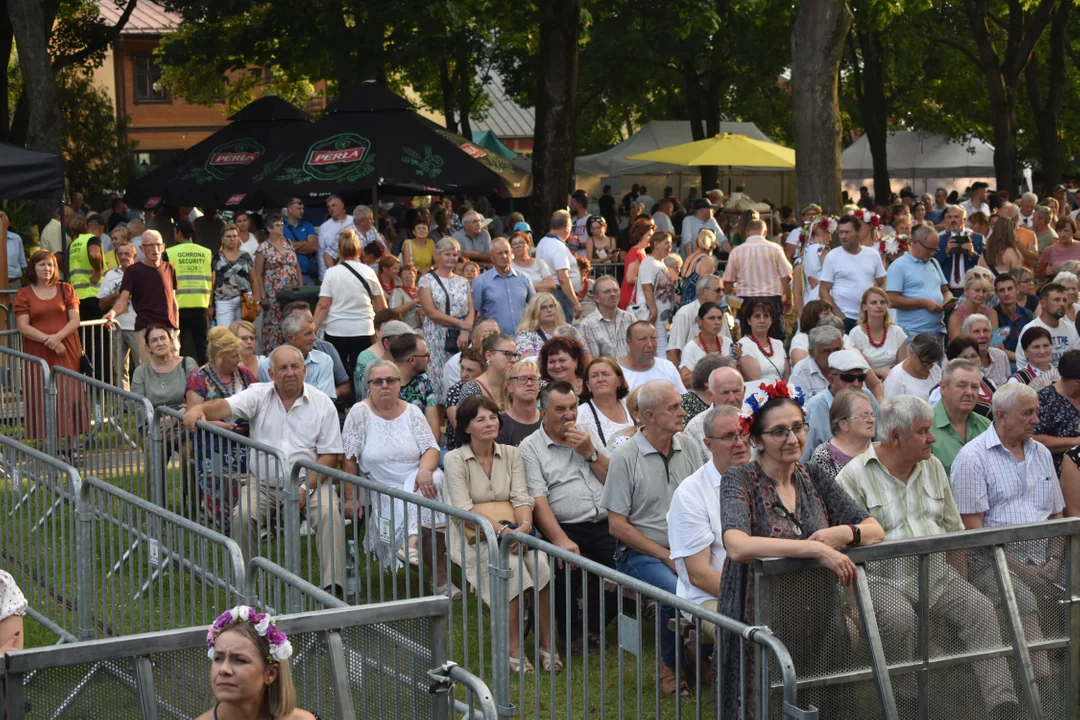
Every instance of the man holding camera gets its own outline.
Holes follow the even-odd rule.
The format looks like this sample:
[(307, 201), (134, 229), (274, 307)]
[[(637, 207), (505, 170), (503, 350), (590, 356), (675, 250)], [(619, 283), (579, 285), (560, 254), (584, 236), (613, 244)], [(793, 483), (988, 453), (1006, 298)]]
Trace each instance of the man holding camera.
[(935, 256), (946, 278), (948, 286), (953, 295), (959, 297), (964, 293), (964, 278), (967, 271), (975, 266), (984, 250), (984, 236), (965, 229), (966, 213), (962, 207), (950, 204), (945, 213), (945, 231), (940, 234), (940, 245)]

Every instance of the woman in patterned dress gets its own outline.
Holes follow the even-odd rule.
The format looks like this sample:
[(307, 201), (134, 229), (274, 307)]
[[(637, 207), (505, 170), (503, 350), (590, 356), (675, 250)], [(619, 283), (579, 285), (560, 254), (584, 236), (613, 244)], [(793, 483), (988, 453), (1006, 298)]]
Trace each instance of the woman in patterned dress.
[(440, 396), (440, 402), (446, 402), (443, 393), (442, 370), (450, 356), (456, 353), (447, 347), (448, 332), (458, 331), (456, 346), (458, 351), (467, 347), (474, 317), (474, 311), (469, 281), (454, 273), (460, 248), (457, 242), (449, 238), (445, 238), (436, 243), (435, 269), (423, 276), (418, 284), (420, 302), (424, 315), (422, 327), (430, 356), (428, 372)]
[[(882, 541), (885, 532), (874, 518), (867, 515), (845, 491), (818, 468), (800, 463), (808, 429), (802, 407), (790, 397), (771, 397), (751, 417), (748, 434), (757, 454), (754, 462), (728, 469), (723, 475), (721, 489), (723, 540), (727, 555), (722, 574), (718, 612), (751, 625), (756, 624), (753, 561), (766, 557), (813, 558), (837, 575), (846, 586), (855, 579), (856, 565), (837, 549), (852, 544), (856, 525), (862, 546)], [(748, 717), (757, 717), (755, 687), (755, 653), (745, 653), (745, 688), (739, 688), (741, 643), (738, 638), (724, 637), (722, 662), (715, 664), (724, 684), (722, 717), (740, 717), (740, 694)], [(831, 582), (816, 595), (807, 591), (806, 597), (831, 597), (834, 586)], [(824, 612), (822, 620), (832, 616), (815, 606), (814, 613)], [(813, 628), (827, 627), (828, 622), (814, 622)]]
[(282, 308), (277, 299), (277, 292), (300, 286), (300, 273), (297, 258), (292, 246), (283, 235), (284, 222), (279, 215), (270, 215), (266, 221), (267, 239), (261, 243), (256, 253), (254, 268), (252, 272), (252, 287), (254, 298), (264, 309), (263, 326), (263, 351), (267, 355), (285, 342), (281, 331)]

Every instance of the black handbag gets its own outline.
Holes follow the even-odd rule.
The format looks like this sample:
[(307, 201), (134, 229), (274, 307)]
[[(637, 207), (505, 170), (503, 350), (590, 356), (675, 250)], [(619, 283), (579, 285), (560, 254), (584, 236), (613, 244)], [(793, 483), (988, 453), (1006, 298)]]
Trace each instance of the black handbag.
[(79, 372), (83, 375), (89, 377), (94, 377), (95, 370), (93, 364), (84, 352), (80, 357)]
[[(454, 355), (459, 352), (458, 344), (461, 331), (461, 328), (446, 328), (446, 338), (444, 344), (444, 350)], [(449, 293), (436, 272), (433, 268), (430, 272), (444, 293), (445, 309), (445, 314), (452, 317), (450, 309)]]

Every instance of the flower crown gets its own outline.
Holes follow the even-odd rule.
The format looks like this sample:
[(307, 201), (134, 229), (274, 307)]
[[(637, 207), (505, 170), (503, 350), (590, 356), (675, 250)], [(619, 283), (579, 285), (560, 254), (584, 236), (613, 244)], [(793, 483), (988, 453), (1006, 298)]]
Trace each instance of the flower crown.
[(860, 220), (861, 222), (869, 224), (876, 228), (880, 226), (881, 219), (880, 216), (870, 210), (864, 208), (860, 208), (853, 213), (853, 216)]
[(771, 384), (760, 383), (758, 389), (745, 398), (742, 407), (739, 418), (740, 425), (744, 433), (749, 434), (754, 417), (769, 400), (777, 398), (789, 398), (795, 401), (801, 408), (804, 404), (805, 396), (801, 388), (791, 385), (780, 379)]
[(835, 233), (838, 226), (838, 221), (836, 217), (826, 215), (824, 216), (820, 216), (811, 223), (809, 230), (809, 234), (812, 236), (815, 231), (820, 228), (828, 231), (829, 234)]
[(888, 235), (877, 242), (879, 252), (884, 256), (892, 256), (901, 254), (907, 252), (909, 247), (908, 236), (903, 234)]
[(245, 605), (241, 605), (224, 612), (216, 618), (208, 630), (207, 637), (208, 657), (212, 659), (214, 655), (214, 649), (217, 636), (235, 623), (242, 621), (251, 623), (259, 636), (268, 638), (270, 645), (269, 662), (280, 662), (288, 660), (292, 654), (292, 647), (286, 635), (275, 626), (273, 619), (269, 614), (257, 612), (254, 608)]

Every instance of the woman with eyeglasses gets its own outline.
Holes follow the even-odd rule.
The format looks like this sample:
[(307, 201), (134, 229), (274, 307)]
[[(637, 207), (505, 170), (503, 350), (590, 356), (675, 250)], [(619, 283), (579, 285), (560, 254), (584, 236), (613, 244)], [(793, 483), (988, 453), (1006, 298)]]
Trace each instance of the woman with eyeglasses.
[(918, 334), (912, 339), (907, 357), (904, 362), (894, 367), (884, 382), (884, 397), (890, 397), (903, 394), (909, 394), (927, 400), (931, 391), (941, 382), (941, 368), (939, 364), (943, 356), (943, 350), (936, 336), (925, 334)]
[(634, 422), (627, 405), (626, 398), (629, 393), (629, 388), (620, 366), (615, 360), (605, 357), (596, 357), (591, 360), (585, 370), (584, 388), (579, 400), (577, 424), (580, 429), (593, 432), (605, 446), (621, 431), (634, 427)]
[(583, 391), (583, 383), (586, 364), (586, 352), (581, 342), (572, 337), (558, 336), (547, 341), (541, 349), (538, 359), (539, 372), (544, 385), (552, 382), (561, 381), (569, 383), (580, 398)]
[[(767, 557), (812, 558), (835, 574), (845, 586), (856, 580), (856, 567), (840, 548), (878, 543), (885, 537), (882, 528), (821, 468), (800, 463), (808, 428), (800, 401), (785, 383), (767, 387), (763, 382), (755, 393), (759, 403), (756, 408), (744, 402), (742, 418), (757, 458), (753, 462), (728, 469), (723, 475), (720, 492), (723, 542), (727, 555), (722, 572), (718, 613), (752, 624), (756, 623), (754, 561)], [(746, 717), (757, 717), (755, 657), (743, 652), (740, 642), (730, 641), (723, 643), (723, 654), (718, 670), (723, 686), (723, 717), (740, 717), (740, 696), (745, 704)], [(831, 627), (840, 610), (829, 605), (815, 608), (815, 618), (801, 616), (810, 628)], [(805, 597), (836, 598), (835, 585), (820, 573), (815, 576), (820, 587), (810, 588)], [(740, 678), (746, 678), (746, 688), (739, 688)]]
[(808, 465), (819, 469), (834, 481), (839, 472), (850, 460), (866, 451), (874, 438), (876, 422), (872, 404), (864, 392), (846, 388), (837, 393), (830, 408), (829, 419), (831, 438), (818, 446), (811, 456)]
[(560, 305), (550, 293), (537, 292), (526, 307), (518, 326), (516, 339), (518, 350), (522, 357), (536, 357), (545, 343), (554, 336), (556, 328), (565, 324), (566, 320)]
[(283, 235), (284, 222), (279, 215), (269, 215), (266, 221), (267, 239), (260, 244), (255, 256), (254, 267), (251, 273), (251, 285), (254, 298), (263, 308), (263, 350), (267, 355), (285, 342), (281, 329), (282, 307), (276, 297), (280, 291), (298, 287), (301, 281), (298, 260), (292, 245)]
[(517, 446), (540, 427), (542, 420), (538, 407), (538, 399), (541, 381), (539, 372), (535, 363), (529, 360), (518, 360), (507, 371), (500, 405), (504, 409), (501, 413), (502, 424), (496, 442), (501, 444)]
[(990, 319), (992, 328), (998, 328), (998, 315), (986, 304), (992, 292), (992, 281), (985, 268), (974, 267), (968, 270), (965, 275), (964, 280), (965, 290), (962, 301), (957, 304), (948, 321), (948, 335), (951, 340), (962, 334), (962, 325), (969, 315), (980, 314)]
[(1039, 297), (1036, 291), (1033, 273), (1026, 268), (1017, 268), (1008, 272), (1016, 281), (1017, 291), (1016, 304), (1025, 308), (1030, 312), (1034, 314), (1039, 304)]
[[(458, 397), (458, 406), (468, 397), (481, 395), (499, 403), (502, 398), (503, 387), (506, 379), (507, 371), (520, 358), (514, 338), (499, 332), (491, 332), (481, 337), (480, 346), (484, 361), (484, 370), (480, 375), (467, 382), (463, 382)], [(447, 415), (452, 427), (456, 427), (456, 417), (457, 407), (447, 406)]]

